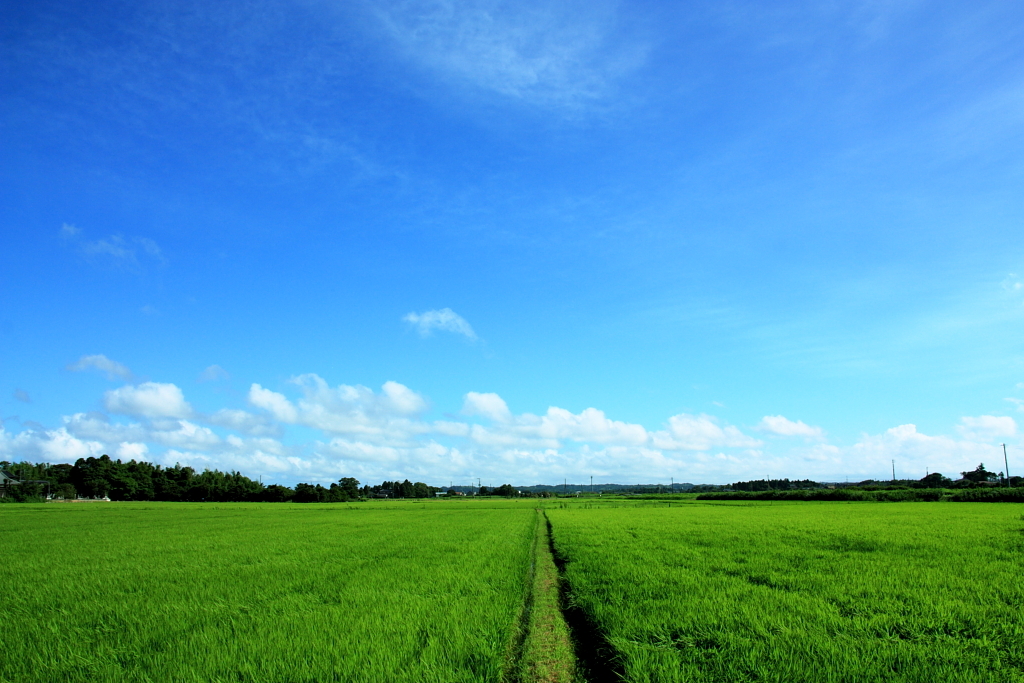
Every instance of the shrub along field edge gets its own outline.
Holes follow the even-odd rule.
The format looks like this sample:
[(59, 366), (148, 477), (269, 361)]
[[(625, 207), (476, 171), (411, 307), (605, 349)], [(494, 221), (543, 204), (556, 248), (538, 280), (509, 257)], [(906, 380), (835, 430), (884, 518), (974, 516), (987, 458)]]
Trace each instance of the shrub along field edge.
[(851, 501), (898, 502), (1024, 502), (1024, 488), (978, 488), (954, 490), (948, 489), (903, 489), (867, 490), (850, 488), (836, 489), (799, 490), (740, 491), (704, 493), (697, 496), (697, 500), (770, 500), (793, 501)]

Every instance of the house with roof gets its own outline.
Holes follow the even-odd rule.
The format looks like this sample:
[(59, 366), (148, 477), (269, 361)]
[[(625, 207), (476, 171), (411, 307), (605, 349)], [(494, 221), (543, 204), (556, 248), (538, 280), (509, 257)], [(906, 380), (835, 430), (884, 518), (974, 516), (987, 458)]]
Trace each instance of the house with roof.
[(22, 482), (9, 472), (5, 470), (0, 470), (0, 497), (5, 497), (8, 493), (11, 487), (22, 484)]

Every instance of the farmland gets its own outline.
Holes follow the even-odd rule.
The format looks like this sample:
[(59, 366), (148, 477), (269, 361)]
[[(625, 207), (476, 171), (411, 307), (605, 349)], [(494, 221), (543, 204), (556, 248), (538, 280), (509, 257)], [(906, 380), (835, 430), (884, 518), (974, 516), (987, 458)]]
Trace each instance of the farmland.
[(1024, 590), (1019, 581), (1024, 564), (1022, 507), (1007, 503), (873, 503), (605, 499), (473, 500), (337, 504), (113, 503), (7, 505), (1, 509), (0, 681), (485, 681), (567, 683), (574, 681), (1024, 681)]
[(280, 505), (101, 504), (4, 507), (1, 518), (4, 561), (0, 564), (0, 584), (4, 589), (0, 610), (0, 681), (56, 681), (498, 681), (504, 674), (526, 590), (536, 513), (531, 508), (454, 510), (438, 506), (408, 505), (394, 509)]
[(863, 503), (715, 504), (630, 509), (561, 509), (548, 511), (573, 601), (607, 638), (622, 676), (631, 681), (1024, 681), (1024, 587), (1019, 580), (1024, 564), (1021, 509), (1009, 504)]

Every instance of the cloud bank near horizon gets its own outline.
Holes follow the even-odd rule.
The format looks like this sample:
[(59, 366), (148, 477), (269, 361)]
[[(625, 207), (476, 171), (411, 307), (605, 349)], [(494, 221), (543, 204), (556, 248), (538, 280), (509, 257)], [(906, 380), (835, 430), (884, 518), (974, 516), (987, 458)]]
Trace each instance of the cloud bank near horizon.
[[(0, 427), (0, 459), (63, 462), (104, 454), (123, 459), (143, 459), (162, 464), (234, 470), (283, 482), (327, 482), (349, 475), (366, 482), (405, 476), (435, 484), (481, 479), (491, 483), (552, 483), (566, 479), (624, 483), (654, 483), (668, 480), (713, 483), (768, 477), (842, 479), (886, 478), (892, 458), (898, 460), (897, 475), (918, 478), (927, 469), (953, 476), (982, 462), (994, 463), (998, 441), (1017, 438), (1017, 424), (1011, 416), (964, 416), (953, 429), (957, 436), (924, 434), (913, 424), (897, 425), (877, 435), (863, 434), (853, 445), (831, 444), (822, 428), (780, 415), (766, 415), (748, 430), (710, 414), (678, 413), (655, 428), (613, 419), (593, 406), (576, 413), (553, 405), (542, 414), (515, 413), (498, 393), (466, 392), (460, 411), (435, 419), (428, 398), (399, 382), (387, 381), (376, 391), (361, 385), (331, 385), (316, 373), (305, 373), (274, 389), (251, 383), (243, 407), (225, 406), (208, 413), (195, 409), (178, 385), (151, 381), (127, 384), (103, 393), (103, 410), (65, 415), (56, 428), (30, 424), (16, 432)], [(119, 376), (123, 366), (102, 356), (89, 356), (78, 363)]]

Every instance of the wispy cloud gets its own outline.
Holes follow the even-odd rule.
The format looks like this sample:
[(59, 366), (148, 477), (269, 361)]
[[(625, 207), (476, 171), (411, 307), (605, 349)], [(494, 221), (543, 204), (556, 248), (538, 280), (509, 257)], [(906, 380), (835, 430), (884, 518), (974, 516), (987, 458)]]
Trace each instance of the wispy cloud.
[(219, 365), (215, 364), (207, 367), (201, 372), (198, 378), (198, 382), (211, 382), (215, 381), (226, 380), (230, 378), (230, 374), (223, 368)]
[(402, 0), (375, 5), (375, 13), (382, 27), (402, 53), (444, 78), (522, 101), (553, 107), (576, 109), (607, 96), (620, 78), (637, 68), (646, 58), (646, 47), (640, 43), (624, 44), (612, 39), (618, 21), (614, 3), (598, 2), (564, 4), (533, 2), (504, 3), (488, 0), (452, 1)]
[(128, 367), (101, 354), (84, 355), (76, 362), (67, 366), (66, 369), (73, 372), (79, 372), (89, 370), (96, 370), (105, 373), (108, 378), (112, 380), (116, 378), (124, 380), (130, 380), (133, 376)]
[(758, 428), (764, 431), (781, 436), (799, 436), (811, 438), (820, 438), (824, 435), (823, 430), (819, 427), (807, 425), (802, 421), (798, 420), (794, 422), (781, 415), (763, 417), (758, 426)]
[(28, 403), (32, 402), (30, 395), (25, 391), (20, 389), (16, 389), (13, 394), (13, 398), (19, 402)]
[(462, 317), (449, 308), (435, 310), (429, 310), (422, 313), (411, 312), (402, 319), (414, 326), (422, 337), (429, 336), (436, 330), (441, 330), (463, 335), (471, 340), (477, 340), (477, 335), (469, 323)]
[(128, 237), (118, 234), (95, 240), (86, 239), (81, 229), (72, 224), (64, 223), (59, 232), (61, 239), (67, 244), (74, 245), (81, 254), (94, 261), (101, 261), (132, 270), (140, 270), (145, 260), (163, 264), (166, 260), (159, 245), (152, 239), (138, 236)]

